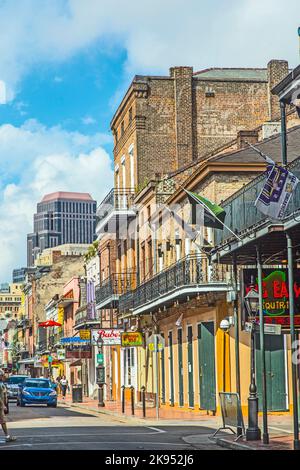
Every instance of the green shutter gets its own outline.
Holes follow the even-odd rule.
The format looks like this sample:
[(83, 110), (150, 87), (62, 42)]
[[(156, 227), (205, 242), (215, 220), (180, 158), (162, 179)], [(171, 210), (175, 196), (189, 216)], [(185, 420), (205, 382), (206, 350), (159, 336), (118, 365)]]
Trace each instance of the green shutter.
[[(268, 411), (286, 411), (287, 408), (286, 403), (286, 387), (285, 368), (284, 345), (284, 340), (283, 335), (265, 335), (265, 351), (266, 373), (267, 405)], [(260, 341), (258, 333), (256, 336), (256, 373), (257, 389), (259, 400), (259, 409), (262, 410), (262, 369), (261, 364)]]
[(200, 401), (200, 408), (202, 409), (216, 411), (216, 388), (215, 365), (215, 349), (214, 326), (214, 322), (204, 322), (198, 325), (198, 344), (199, 366)]

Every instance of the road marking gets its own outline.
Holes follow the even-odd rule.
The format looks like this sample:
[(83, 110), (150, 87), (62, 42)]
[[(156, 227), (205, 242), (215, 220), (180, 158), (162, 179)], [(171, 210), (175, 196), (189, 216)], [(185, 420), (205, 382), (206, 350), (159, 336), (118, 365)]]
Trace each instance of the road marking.
[[(48, 445), (62, 446), (75, 445), (84, 445), (91, 444), (104, 445), (102, 444), (108, 445), (123, 444), (128, 445), (133, 443), (125, 441), (115, 441), (101, 442), (93, 441), (87, 442), (83, 441), (75, 442), (70, 441), (70, 442), (59, 443), (53, 442), (48, 442), (33, 444), (16, 444), (1, 446), (0, 449), (18, 447), (23, 447), (25, 446), (30, 447), (34, 447)], [(135, 444), (139, 446), (140, 445), (166, 446), (172, 446), (185, 447), (188, 445), (186, 444), (170, 443), (166, 442), (162, 443), (154, 442), (153, 443), (148, 441), (142, 442), (137, 441)], [(168, 449), (168, 447), (165, 448)]]
[[(103, 436), (103, 435), (107, 436), (111, 435), (112, 436), (121, 434), (125, 434), (123, 432), (119, 432), (109, 433), (105, 432), (103, 433), (84, 433), (59, 434), (57, 433), (53, 435), (54, 434), (41, 434), (35, 435), (19, 434), (15, 433), (18, 439), (23, 438), (30, 438), (34, 439), (42, 437), (66, 437), (71, 436), (69, 437), (84, 436)], [(126, 432), (126, 435), (155, 435), (161, 433), (165, 433), (166, 431), (161, 430), (157, 430), (154, 432), (148, 432), (144, 433), (140, 432)], [(7, 441), (3, 441), (4, 443)]]
[(167, 431), (160, 429), (155, 427), (147, 426), (147, 428), (154, 430), (158, 433), (166, 433)]

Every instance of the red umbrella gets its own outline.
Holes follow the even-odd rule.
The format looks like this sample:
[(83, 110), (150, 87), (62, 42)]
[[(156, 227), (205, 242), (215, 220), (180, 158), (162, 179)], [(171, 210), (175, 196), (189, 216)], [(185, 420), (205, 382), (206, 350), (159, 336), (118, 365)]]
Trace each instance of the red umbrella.
[(62, 326), (62, 324), (57, 322), (53, 320), (47, 320), (47, 321), (39, 323), (39, 327), (51, 327), (58, 326), (58, 327)]

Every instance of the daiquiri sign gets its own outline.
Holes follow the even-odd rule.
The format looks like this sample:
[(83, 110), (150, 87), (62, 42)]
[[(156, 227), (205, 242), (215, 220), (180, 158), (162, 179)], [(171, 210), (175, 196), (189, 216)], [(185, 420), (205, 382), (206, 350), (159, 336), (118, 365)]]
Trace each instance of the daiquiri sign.
[[(267, 324), (278, 324), (282, 326), (282, 328), (290, 328), (289, 303), (290, 296), (288, 286), (288, 273), (287, 269), (279, 269), (263, 269), (263, 280), (262, 284), (263, 292), (263, 302), (264, 322)], [(258, 286), (257, 269), (244, 269), (242, 272), (242, 284), (241, 288), (242, 298), (242, 309), (243, 313), (242, 322), (242, 327), (248, 320), (248, 313), (245, 307), (243, 300), (246, 294), (250, 291), (253, 286), (258, 293)], [(295, 325), (300, 327), (300, 270), (295, 269), (294, 272), (294, 287), (293, 285), (295, 304)], [(257, 321), (259, 320), (259, 316), (257, 314)]]
[(92, 344), (96, 345), (99, 340), (99, 338), (101, 338), (103, 343), (103, 346), (110, 346), (121, 345), (121, 333), (124, 331), (120, 329), (107, 329), (103, 328), (103, 329), (92, 330), (92, 339), (91, 337)]

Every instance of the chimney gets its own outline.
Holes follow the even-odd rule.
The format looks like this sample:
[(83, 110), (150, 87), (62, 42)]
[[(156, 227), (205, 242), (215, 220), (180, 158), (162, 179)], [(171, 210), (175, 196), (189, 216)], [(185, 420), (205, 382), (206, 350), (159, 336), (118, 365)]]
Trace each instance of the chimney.
[(174, 81), (175, 118), (176, 134), (177, 167), (179, 169), (193, 161), (193, 101), (192, 97), (193, 75), (193, 67), (172, 67), (170, 70), (170, 76)]
[(268, 78), (268, 96), (269, 116), (269, 120), (272, 121), (279, 117), (280, 113), (279, 103), (278, 96), (272, 94), (271, 90), (289, 74), (288, 66), (288, 62), (284, 60), (272, 60), (267, 64)]
[(237, 135), (237, 148), (240, 149), (246, 148), (249, 145), (245, 142), (251, 143), (249, 144), (255, 145), (258, 141), (258, 131), (254, 130), (240, 130)]

